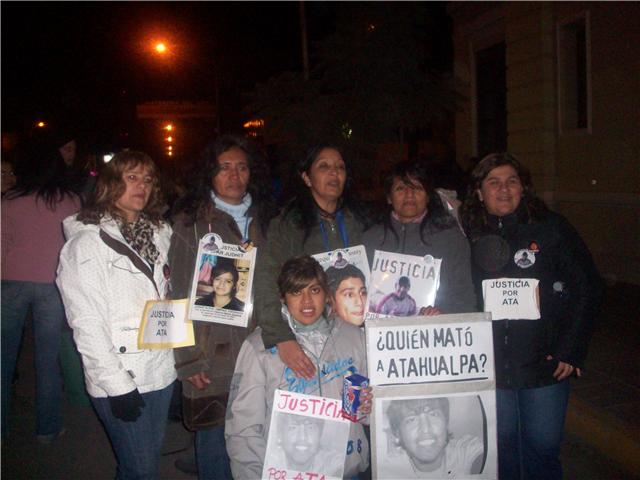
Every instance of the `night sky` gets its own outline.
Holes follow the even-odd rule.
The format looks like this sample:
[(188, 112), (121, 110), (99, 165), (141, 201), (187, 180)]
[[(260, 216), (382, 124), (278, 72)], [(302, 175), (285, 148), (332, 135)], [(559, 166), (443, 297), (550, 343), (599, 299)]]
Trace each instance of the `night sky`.
[[(283, 71), (301, 69), (299, 2), (165, 2), (98, 2), (94, 3), (38, 2), (2, 2), (2, 115), (3, 131), (28, 126), (37, 118), (66, 121), (94, 124), (109, 123), (115, 116), (109, 113), (119, 105), (157, 99), (204, 100), (213, 98), (213, 74), (216, 67), (220, 84), (223, 119), (228, 124), (241, 122), (240, 109), (245, 101), (244, 94), (260, 82)], [(330, 31), (336, 5), (328, 2), (306, 3), (310, 44)], [(152, 55), (149, 46), (155, 38), (167, 39), (176, 53), (170, 58), (160, 59)]]
[[(239, 131), (248, 114), (242, 110), (249, 101), (248, 95), (258, 83), (287, 71), (302, 71), (299, 1), (285, 2), (2, 2), (2, 131), (26, 132), (37, 122), (44, 119), (50, 127), (71, 130), (96, 148), (116, 148), (130, 145), (117, 142), (135, 128), (135, 106), (143, 102), (157, 100), (190, 101), (215, 101), (215, 76), (217, 75), (220, 93), (221, 132)], [(314, 45), (333, 32), (340, 2), (305, 2), (310, 59), (314, 62)], [(450, 59), (450, 32), (446, 28), (446, 5), (443, 1), (426, 4), (435, 19), (433, 36), (444, 48), (436, 47), (445, 63)], [(155, 40), (165, 40), (173, 54), (163, 58), (154, 55), (152, 47)]]

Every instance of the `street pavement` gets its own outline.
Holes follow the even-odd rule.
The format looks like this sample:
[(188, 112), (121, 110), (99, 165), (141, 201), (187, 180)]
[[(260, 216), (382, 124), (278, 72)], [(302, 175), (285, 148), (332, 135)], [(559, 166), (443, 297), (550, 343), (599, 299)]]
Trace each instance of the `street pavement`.
[[(640, 317), (640, 286), (618, 284), (609, 287), (592, 343), (584, 379), (573, 380), (572, 391), (562, 452), (562, 458), (566, 479), (595, 480), (640, 478), (640, 377), (638, 355), (640, 344), (638, 329)], [(40, 479), (46, 480), (111, 479), (115, 476), (115, 460), (107, 438), (92, 408), (64, 404), (64, 421), (67, 432), (50, 445), (40, 445), (35, 438), (35, 398), (32, 332), (28, 324), (18, 368), (20, 375), (14, 390), (13, 409), (9, 437), (2, 442), (1, 474), (5, 480)], [(175, 469), (174, 463), (177, 458), (189, 458), (192, 436), (178, 422), (169, 422), (159, 470), (161, 479), (195, 479)]]

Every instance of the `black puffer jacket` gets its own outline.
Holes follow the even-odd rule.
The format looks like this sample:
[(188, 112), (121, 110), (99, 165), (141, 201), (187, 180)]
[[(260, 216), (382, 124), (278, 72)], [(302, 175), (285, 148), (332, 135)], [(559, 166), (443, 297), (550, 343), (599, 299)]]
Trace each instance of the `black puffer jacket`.
[[(501, 320), (493, 322), (497, 388), (532, 388), (546, 386), (556, 382), (552, 375), (559, 360), (583, 369), (589, 341), (602, 295), (602, 283), (587, 247), (569, 222), (559, 214), (548, 212), (541, 221), (532, 221), (522, 203), (515, 213), (500, 218), (488, 215), (488, 225), (481, 232), (471, 232), (473, 275), (478, 299), (482, 300), (482, 280), (498, 278), (533, 278), (539, 280), (541, 318), (537, 320)], [(534, 264), (524, 269), (516, 264), (515, 257), (520, 250), (527, 250)], [(546, 361), (546, 355), (552, 355), (553, 361)]]

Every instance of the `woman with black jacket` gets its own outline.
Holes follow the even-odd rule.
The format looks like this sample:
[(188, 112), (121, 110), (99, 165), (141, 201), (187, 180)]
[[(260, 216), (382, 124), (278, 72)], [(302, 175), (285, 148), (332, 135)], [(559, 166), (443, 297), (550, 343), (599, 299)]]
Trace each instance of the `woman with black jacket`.
[(559, 455), (569, 391), (569, 377), (582, 375), (588, 345), (601, 296), (601, 281), (588, 249), (578, 234), (565, 218), (549, 210), (533, 192), (529, 174), (514, 157), (506, 153), (496, 153), (485, 157), (472, 172), (472, 181), (467, 198), (461, 209), (461, 218), (471, 243), (474, 280), (479, 299), (483, 299), (484, 310), (492, 313), (496, 371), (499, 477), (508, 479), (531, 478), (562, 479)]

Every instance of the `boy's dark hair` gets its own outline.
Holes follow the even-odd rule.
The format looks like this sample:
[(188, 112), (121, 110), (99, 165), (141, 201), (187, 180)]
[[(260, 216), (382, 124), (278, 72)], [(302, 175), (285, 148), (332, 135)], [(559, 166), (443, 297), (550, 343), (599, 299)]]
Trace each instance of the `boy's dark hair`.
[(444, 397), (436, 398), (424, 398), (410, 399), (392, 400), (387, 409), (387, 415), (392, 432), (397, 436), (399, 433), (401, 423), (407, 414), (418, 414), (426, 405), (431, 409), (436, 409), (442, 411), (448, 425), (449, 422), (450, 407), (448, 398)]
[(286, 293), (292, 293), (300, 290), (316, 279), (327, 295), (328, 293), (327, 276), (320, 264), (312, 257), (308, 255), (301, 255), (290, 259), (285, 262), (282, 267), (277, 281), (279, 290), (281, 297), (284, 297)]

